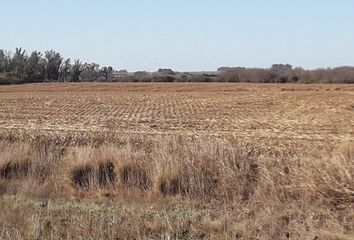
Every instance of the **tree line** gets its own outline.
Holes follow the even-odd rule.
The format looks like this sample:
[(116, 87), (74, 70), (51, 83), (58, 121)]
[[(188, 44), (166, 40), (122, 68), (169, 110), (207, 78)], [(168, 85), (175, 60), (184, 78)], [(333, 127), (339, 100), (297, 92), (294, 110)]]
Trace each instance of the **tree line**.
[(29, 54), (23, 48), (16, 48), (14, 52), (4, 50), (0, 49), (0, 84), (24, 83), (37, 82), (67, 82), (90, 81), (96, 81), (100, 78), (103, 78), (107, 82), (114, 69), (110, 66), (105, 66), (100, 68), (99, 64), (95, 63), (83, 63), (78, 59), (73, 61), (69, 58), (64, 58), (60, 53), (53, 50), (46, 51), (42, 53), (39, 51), (34, 51)]
[(288, 64), (273, 64), (270, 68), (266, 69), (258, 68), (221, 68), (222, 73), (218, 77), (218, 81), (225, 82), (244, 82), (267, 83), (354, 83), (354, 67), (346, 67), (348, 66), (333, 68), (323, 68), (312, 70), (308, 70), (301, 68), (294, 68)]
[(186, 73), (167, 72), (153, 74), (149, 74), (145, 72), (139, 72), (136, 74), (118, 79), (118, 81), (133, 82), (239, 82), (262, 83), (354, 83), (354, 67), (344, 67), (308, 70), (301, 68), (295, 68), (289, 64), (275, 64), (268, 68), (255, 68), (233, 67), (220, 67), (217, 72), (211, 73), (202, 73), (198, 74)]
[(101, 67), (96, 63), (83, 63), (79, 60), (71, 61), (71, 58), (64, 58), (60, 53), (53, 50), (46, 51), (42, 53), (38, 51), (34, 51), (29, 54), (21, 48), (16, 48), (14, 52), (3, 50), (0, 49), (0, 84), (34, 83), (35, 82), (67, 82), (90, 81), (106, 81), (129, 82), (242, 82), (265, 83), (354, 83), (354, 67), (350, 67), (324, 68), (312, 70), (308, 70), (301, 68), (295, 68), (288, 64), (275, 64), (268, 68), (220, 67), (216, 73), (202, 73), (198, 74), (186, 73), (179, 73), (169, 69), (161, 69), (156, 73), (153, 74), (142, 71), (137, 72), (134, 74), (129, 74), (125, 71), (120, 71), (113, 74), (116, 71), (110, 66)]

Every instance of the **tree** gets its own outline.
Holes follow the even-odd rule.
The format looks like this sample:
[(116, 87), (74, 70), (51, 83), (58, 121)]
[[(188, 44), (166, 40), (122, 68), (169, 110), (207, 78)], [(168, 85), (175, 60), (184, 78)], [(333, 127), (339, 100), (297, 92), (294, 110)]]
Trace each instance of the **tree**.
[(80, 76), (82, 71), (82, 64), (80, 60), (75, 60), (73, 66), (72, 64), (71, 75), (71, 81), (78, 81), (80, 80)]
[(281, 83), (292, 82), (293, 80), (291, 76), (293, 75), (293, 66), (289, 64), (273, 64), (270, 70), (270, 71), (272, 82), (279, 83)]
[(290, 70), (294, 67), (293, 66), (289, 64), (273, 64), (271, 68), (271, 70), (279, 71), (283, 71)]
[(60, 75), (60, 67), (63, 59), (61, 55), (53, 50), (51, 50), (45, 52), (46, 66), (46, 77), (49, 81), (58, 80)]
[(3, 51), (3, 52), (5, 56), (4, 57), (4, 70), (5, 72), (9, 72), (14, 71), (14, 67), (12, 63), (12, 55), (11, 51), (8, 51), (7, 50)]
[(45, 67), (43, 63), (42, 54), (38, 51), (33, 51), (28, 59), (27, 59), (24, 71), (27, 76), (27, 77), (38, 80), (39, 79), (43, 79), (44, 77), (44, 69)]
[(11, 62), (12, 62), (13, 67), (18, 78), (22, 79), (24, 75), (24, 71), (27, 58), (26, 51), (24, 50), (20, 47), (15, 49), (15, 53), (13, 57)]
[(68, 78), (70, 74), (70, 70), (72, 66), (71, 67), (71, 62), (70, 58), (69, 58), (65, 60), (62, 64), (60, 68), (60, 73), (61, 79), (65, 82), (67, 82)]
[(108, 81), (109, 77), (112, 73), (113, 72), (113, 68), (110, 66), (108, 67), (103, 67), (101, 70), (101, 72), (105, 78), (106, 81)]
[(6, 63), (6, 56), (4, 50), (0, 49), (0, 73), (4, 72), (6, 71), (5, 67)]
[(96, 81), (99, 75), (99, 65), (95, 63), (85, 63), (82, 68), (82, 72), (81, 75), (82, 79), (86, 80), (95, 81)]

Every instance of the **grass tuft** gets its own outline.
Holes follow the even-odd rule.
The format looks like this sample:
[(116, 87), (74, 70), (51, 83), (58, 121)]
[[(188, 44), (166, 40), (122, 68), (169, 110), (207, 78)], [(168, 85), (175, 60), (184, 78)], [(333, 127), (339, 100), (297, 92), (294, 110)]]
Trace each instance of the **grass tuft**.
[(147, 190), (151, 187), (152, 183), (152, 182), (146, 170), (140, 166), (132, 164), (127, 164), (129, 165), (124, 165), (120, 167), (119, 174), (122, 182), (124, 186), (129, 188), (131, 188), (129, 187), (138, 188), (142, 190)]

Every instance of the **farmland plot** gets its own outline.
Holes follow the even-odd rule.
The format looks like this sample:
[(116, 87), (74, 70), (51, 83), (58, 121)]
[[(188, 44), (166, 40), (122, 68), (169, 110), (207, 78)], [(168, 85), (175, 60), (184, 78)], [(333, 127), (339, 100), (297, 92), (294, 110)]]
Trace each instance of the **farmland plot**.
[(0, 87), (0, 212), (0, 238), (11, 239), (102, 239), (344, 239), (353, 239), (354, 235), (354, 103), (354, 87), (350, 85), (230, 84), (203, 83), (145, 84), (89, 83), (69, 84), (57, 83)]
[(256, 142), (260, 144), (274, 144), (274, 142), (307, 142), (316, 143), (349, 141), (354, 139), (354, 87), (347, 85), (298, 85), (224, 84), (187, 84), (134, 84), (87, 83), (83, 84), (38, 84), (0, 87), (0, 130), (31, 131), (39, 131), (56, 135), (97, 132), (114, 134), (120, 136), (129, 134), (150, 135), (180, 135), (198, 137), (218, 137), (223, 138), (232, 136), (246, 142)]

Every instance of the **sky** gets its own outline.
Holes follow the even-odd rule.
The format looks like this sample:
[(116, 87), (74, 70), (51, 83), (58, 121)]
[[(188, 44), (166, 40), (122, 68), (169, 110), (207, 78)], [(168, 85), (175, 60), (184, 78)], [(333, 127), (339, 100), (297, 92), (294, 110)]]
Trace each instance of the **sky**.
[(154, 71), (160, 68), (171, 68), (178, 71), (188, 71), (213, 70), (222, 66), (267, 67), (275, 63), (286, 63), (307, 68), (331, 67), (349, 65), (354, 66), (354, 0), (99, 0), (0, 0), (0, 48), (10, 50), (21, 47), (29, 51), (38, 50), (42, 51), (53, 49), (72, 59), (80, 59), (84, 62), (98, 62), (101, 66), (110, 65), (117, 69)]

